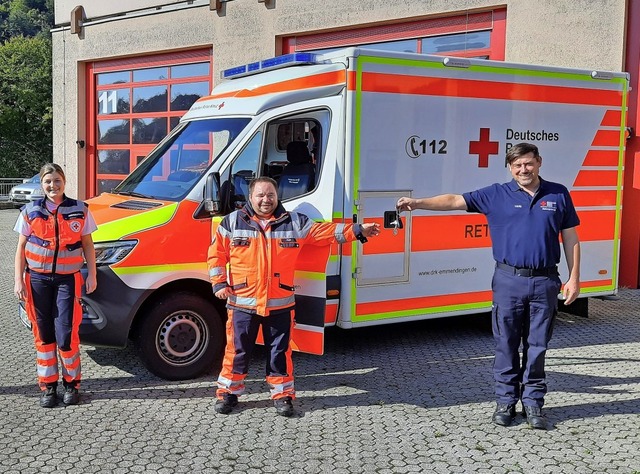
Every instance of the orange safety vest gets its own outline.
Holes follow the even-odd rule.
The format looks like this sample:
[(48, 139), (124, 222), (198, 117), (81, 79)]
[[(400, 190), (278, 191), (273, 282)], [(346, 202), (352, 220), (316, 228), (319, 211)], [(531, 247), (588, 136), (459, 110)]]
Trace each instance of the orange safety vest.
[(47, 208), (44, 199), (30, 202), (21, 211), (26, 222), (30, 225), (32, 232), (27, 238), (25, 253), (28, 268), (33, 271), (44, 273), (70, 274), (79, 271), (84, 263), (82, 244), (81, 239), (87, 216), (87, 206), (84, 202), (65, 197), (55, 212), (51, 213)]
[(231, 286), (235, 294), (229, 297), (227, 301), (228, 306), (265, 316), (276, 310), (288, 308), (294, 306), (294, 275), (297, 257), (305, 244), (328, 245), (334, 242), (343, 243), (355, 240), (361, 231), (359, 224), (316, 223), (303, 214), (287, 211), (279, 203), (273, 216), (264, 230), (249, 203), (244, 208), (234, 212), (225, 217), (217, 228), (208, 252), (208, 267), (214, 293), (227, 286)]

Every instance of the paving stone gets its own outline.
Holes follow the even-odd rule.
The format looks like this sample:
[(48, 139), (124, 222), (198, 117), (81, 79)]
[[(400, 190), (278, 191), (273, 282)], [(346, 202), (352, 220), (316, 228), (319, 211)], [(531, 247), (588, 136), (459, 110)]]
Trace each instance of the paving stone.
[(247, 392), (234, 412), (226, 417), (214, 413), (214, 372), (193, 381), (167, 382), (148, 373), (132, 348), (116, 349), (82, 346), (83, 379), (80, 405), (43, 410), (39, 406), (32, 335), (19, 323), (13, 291), (13, 259), (17, 237), (12, 230), (18, 210), (0, 210), (0, 326), (2, 330), (0, 390), (0, 473), (211, 473), (392, 473), (578, 473), (631, 474), (640, 470), (640, 290), (625, 289), (614, 299), (591, 299), (588, 319), (560, 313), (547, 359), (548, 393), (544, 410), (554, 426), (550, 431), (531, 430), (520, 414), (509, 429), (494, 425), (490, 419), (494, 407), (492, 374), (493, 343), (489, 319), (482, 315), (350, 330), (328, 329), (325, 356), (294, 354), (298, 395), (295, 417), (276, 417), (263, 377), (265, 350), (258, 347), (247, 381)]

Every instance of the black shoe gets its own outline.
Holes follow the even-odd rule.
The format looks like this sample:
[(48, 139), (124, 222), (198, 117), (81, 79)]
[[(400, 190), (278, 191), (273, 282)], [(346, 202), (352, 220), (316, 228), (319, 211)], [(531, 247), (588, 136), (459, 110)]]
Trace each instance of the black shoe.
[(524, 409), (522, 413), (526, 418), (529, 426), (534, 429), (540, 429), (547, 430), (548, 426), (546, 417), (542, 413), (541, 407), (533, 406), (523, 406)]
[(502, 404), (498, 403), (492, 417), (492, 421), (496, 424), (503, 426), (510, 426), (516, 415), (515, 404)]
[(292, 398), (288, 396), (280, 398), (274, 400), (274, 404), (277, 414), (281, 416), (290, 417), (294, 412), (292, 402)]
[(237, 395), (232, 394), (228, 393), (223, 393), (221, 398), (217, 399), (214, 407), (216, 412), (220, 414), (229, 414), (232, 410), (238, 403), (238, 399)]
[(51, 408), (57, 406), (57, 386), (47, 386), (46, 390), (44, 391), (42, 396), (40, 399), (40, 406), (44, 408)]
[(66, 405), (77, 405), (79, 402), (79, 392), (77, 388), (73, 386), (66, 386), (64, 391), (63, 398), (63, 403)]

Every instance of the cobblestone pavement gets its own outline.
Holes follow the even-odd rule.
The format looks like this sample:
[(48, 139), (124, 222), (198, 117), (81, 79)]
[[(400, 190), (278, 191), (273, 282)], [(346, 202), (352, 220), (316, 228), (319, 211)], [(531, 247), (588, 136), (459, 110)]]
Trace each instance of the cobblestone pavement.
[(561, 314), (548, 355), (549, 392), (546, 412), (555, 427), (548, 432), (531, 430), (519, 414), (511, 428), (492, 425), (492, 340), (487, 316), (464, 317), (355, 330), (329, 330), (326, 356), (295, 354), (298, 396), (294, 418), (276, 417), (263, 377), (264, 351), (257, 354), (251, 366), (246, 394), (235, 412), (227, 416), (214, 413), (213, 373), (189, 382), (166, 382), (147, 373), (133, 351), (82, 346), (83, 367), (82, 402), (77, 406), (41, 409), (38, 405), (32, 337), (18, 320), (13, 288), (13, 257), (17, 238), (11, 230), (18, 211), (0, 209), (0, 341), (0, 473), (124, 473), (143, 472), (166, 473), (399, 473), (422, 472), (447, 473), (640, 473), (640, 290), (623, 290), (615, 300), (591, 300), (589, 319)]

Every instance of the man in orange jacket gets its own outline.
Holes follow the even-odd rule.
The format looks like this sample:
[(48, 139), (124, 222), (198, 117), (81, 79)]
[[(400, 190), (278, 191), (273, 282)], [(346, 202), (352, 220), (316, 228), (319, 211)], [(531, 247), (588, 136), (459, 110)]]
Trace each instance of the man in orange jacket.
[(267, 177), (260, 177), (251, 182), (249, 190), (249, 201), (244, 207), (226, 216), (217, 228), (208, 252), (208, 267), (215, 297), (227, 300), (228, 318), (226, 329), (227, 341), (222, 368), (217, 381), (217, 397), (215, 411), (227, 415), (238, 402), (238, 396), (244, 392), (244, 380), (247, 376), (249, 359), (253, 350), (260, 325), (263, 329), (264, 341), (270, 352), (266, 376), (277, 413), (283, 416), (291, 416), (293, 412), (292, 401), (295, 397), (290, 341), (295, 305), (293, 281), (297, 257), (303, 246), (308, 244), (325, 245), (349, 242), (357, 239), (366, 242), (366, 237), (379, 235), (379, 224), (353, 224), (315, 223), (303, 214), (287, 212), (278, 201), (276, 181)]

